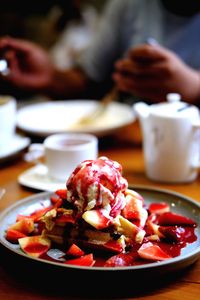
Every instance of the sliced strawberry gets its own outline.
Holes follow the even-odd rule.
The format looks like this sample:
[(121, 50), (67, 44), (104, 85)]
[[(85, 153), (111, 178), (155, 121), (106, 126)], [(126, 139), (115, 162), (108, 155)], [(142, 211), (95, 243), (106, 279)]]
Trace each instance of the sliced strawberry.
[(66, 253), (67, 255), (71, 255), (77, 257), (79, 257), (85, 254), (83, 250), (75, 244), (72, 244)]
[(93, 266), (95, 264), (95, 260), (93, 259), (93, 255), (92, 253), (90, 254), (84, 255), (78, 258), (67, 260), (63, 263), (67, 264), (81, 266)]
[(27, 219), (27, 218), (31, 219), (35, 222), (38, 222), (41, 217), (47, 212), (53, 208), (52, 204), (51, 206), (46, 207), (39, 209), (38, 209), (32, 213), (28, 216), (23, 215), (19, 214), (18, 213), (16, 221), (19, 221), (23, 219)]
[(138, 254), (141, 258), (149, 260), (158, 261), (166, 260), (167, 259), (171, 258), (168, 254), (163, 251), (159, 246), (154, 244), (150, 242), (149, 242), (142, 244), (142, 245), (138, 250)]
[(38, 222), (41, 217), (50, 210), (53, 209), (53, 206), (47, 206), (49, 207), (45, 207), (41, 209), (39, 209), (32, 213), (30, 216), (33, 220), (34, 222)]
[(59, 199), (62, 199), (58, 197), (54, 195), (55, 196), (51, 196), (50, 198), (51, 202), (53, 205), (57, 203), (58, 200), (59, 202)]
[(143, 228), (146, 222), (148, 215), (147, 211), (143, 206), (143, 204), (141, 200), (135, 198), (130, 195), (127, 195), (126, 198), (126, 204), (122, 211), (122, 215), (125, 216), (123, 217), (134, 222), (137, 221), (137, 223), (135, 224), (139, 225), (137, 226)]
[(128, 253), (122, 253), (115, 255), (111, 257), (105, 262), (104, 267), (119, 267), (128, 266), (132, 265), (133, 259), (134, 259), (132, 255)]
[(191, 226), (195, 226), (197, 225), (195, 221), (189, 218), (182, 215), (170, 212), (166, 212), (166, 213), (160, 215), (157, 220), (158, 224), (161, 225), (167, 226), (174, 225), (180, 225)]
[(109, 240), (111, 241), (106, 242), (103, 246), (105, 249), (111, 251), (111, 252), (120, 253), (122, 252), (124, 248), (122, 244), (116, 240), (117, 241), (113, 240)]
[(149, 206), (149, 212), (152, 214), (162, 214), (166, 212), (169, 212), (170, 208), (168, 204), (164, 202), (159, 202), (161, 203), (151, 203)]
[(25, 237), (21, 238), (18, 240), (21, 248), (25, 253), (31, 256), (36, 257), (40, 257), (40, 256), (48, 251), (50, 247), (51, 243), (52, 242), (48, 239), (41, 236), (32, 236), (28, 237)]
[(56, 190), (55, 194), (56, 192), (56, 196), (57, 195), (62, 199), (66, 199), (67, 195), (67, 189), (60, 189)]
[(56, 208), (61, 207), (61, 206), (63, 203), (63, 199), (62, 199), (58, 197), (53, 196), (51, 197), (50, 198), (52, 205), (53, 203), (54, 208)]
[(159, 232), (160, 225), (159, 225), (155, 223), (150, 220), (150, 222), (148, 219), (148, 221), (145, 228), (146, 234), (146, 236), (151, 237), (149, 236), (154, 236), (154, 238), (160, 240), (158, 239), (163, 238), (165, 237), (161, 232), (160, 230)]
[(159, 232), (161, 232), (167, 240), (177, 243), (181, 242), (184, 238), (185, 230), (183, 227), (179, 226), (159, 226)]
[(34, 231), (34, 223), (32, 219), (28, 218), (22, 218), (22, 219), (18, 221), (9, 227), (8, 230), (10, 230), (10, 229), (18, 231), (26, 235)]
[(130, 196), (127, 196), (126, 199), (126, 204), (122, 211), (122, 215), (127, 219), (130, 220), (135, 219), (139, 219), (140, 215), (139, 212), (142, 207), (142, 202), (139, 200)]
[(108, 227), (111, 221), (104, 213), (104, 209), (100, 209), (96, 210), (90, 210), (83, 213), (82, 218), (88, 223), (97, 229), (100, 230), (105, 228)]
[(23, 233), (16, 230), (10, 229), (9, 228), (6, 232), (5, 238), (10, 242), (14, 243), (18, 243), (18, 239), (24, 237), (25, 237), (27, 236)]

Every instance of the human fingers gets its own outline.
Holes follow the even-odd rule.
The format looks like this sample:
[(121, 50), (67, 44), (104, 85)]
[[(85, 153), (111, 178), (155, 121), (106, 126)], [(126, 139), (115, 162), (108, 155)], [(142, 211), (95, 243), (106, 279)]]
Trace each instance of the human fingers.
[(30, 85), (29, 81), (31, 82), (30, 78), (30, 74), (29, 74), (24, 70), (22, 69), (21, 64), (17, 56), (16, 51), (10, 50), (8, 50), (5, 55), (5, 57), (8, 63), (9, 69), (9, 71), (7, 75), (3, 77), (3, 80), (11, 84), (16, 87), (20, 88), (24, 88), (23, 89)]
[(165, 77), (167, 76), (169, 72), (169, 68), (167, 68), (166, 63), (166, 61), (160, 61), (152, 62), (148, 64), (141, 64), (127, 59), (119, 61), (115, 64), (116, 69), (115, 72), (119, 72), (127, 76), (131, 76), (146, 77), (150, 76), (157, 77)]
[(10, 37), (5, 37), (1, 39), (0, 40), (0, 52), (6, 53), (6, 51), (10, 50), (14, 50), (20, 52), (26, 52), (30, 50), (30, 48), (34, 47), (34, 44), (28, 41), (22, 40), (23, 39), (18, 39)]
[(138, 76), (129, 76), (119, 73), (114, 73), (113, 76), (112, 75), (114, 81), (119, 85), (121, 84), (126, 86), (130, 88), (131, 89), (148, 89), (154, 87), (159, 87), (163, 85), (163, 78), (159, 76), (156, 77), (152, 76), (142, 76), (144, 77)]
[(117, 72), (127, 73), (131, 74), (135, 74), (137, 70), (137, 66), (135, 62), (130, 59), (126, 58), (124, 59), (118, 60), (115, 64), (115, 68)]
[(164, 90), (166, 89), (161, 89), (157, 86), (152, 85), (154, 86), (149, 85), (148, 87), (142, 84), (135, 83), (129, 79), (121, 80), (117, 80), (117, 77), (115, 81), (115, 82), (118, 89), (119, 90), (126, 93), (132, 94), (141, 98), (141, 97), (145, 99), (145, 98), (149, 100), (156, 101), (164, 101), (166, 98), (166, 94), (168, 93)]
[(141, 45), (134, 48), (129, 51), (128, 56), (130, 58), (133, 60), (141, 62), (146, 63), (153, 61), (158, 61), (163, 60), (170, 55), (170, 51), (167, 49), (159, 45), (153, 45), (143, 44), (145, 45)]

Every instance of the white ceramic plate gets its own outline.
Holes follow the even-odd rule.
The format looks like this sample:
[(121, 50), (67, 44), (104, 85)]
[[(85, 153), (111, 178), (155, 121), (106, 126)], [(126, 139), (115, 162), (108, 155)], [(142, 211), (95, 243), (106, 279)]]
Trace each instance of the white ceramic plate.
[(63, 101), (51, 101), (28, 105), (18, 110), (17, 119), (17, 127), (30, 134), (44, 137), (57, 132), (77, 132), (92, 133), (98, 136), (106, 135), (133, 122), (135, 119), (135, 115), (132, 109), (129, 105), (116, 102), (111, 103), (103, 114), (90, 125), (79, 127), (81, 126), (76, 126), (76, 122), (82, 117), (96, 108), (98, 104), (98, 101), (90, 100), (67, 100)]
[(30, 144), (30, 140), (28, 137), (24, 137), (20, 135), (16, 134), (15, 134), (11, 140), (2, 147), (0, 149), (0, 163), (4, 162), (10, 159), (14, 156), (18, 154), (18, 153), (26, 148)]
[[(10, 243), (5, 238), (5, 231), (9, 226), (15, 222), (17, 214), (29, 214), (37, 209), (48, 206), (50, 202), (49, 197), (54, 194), (50, 192), (39, 193), (16, 202), (0, 213), (0, 245), (7, 254), (6, 264), (10, 264), (11, 271), (16, 272), (20, 267), (20, 272), (17, 272), (17, 276), (22, 275), (29, 281), (33, 277), (34, 286), (40, 281), (44, 286), (44, 278), (48, 285), (54, 286), (58, 293), (62, 287), (66, 291), (72, 291), (73, 293), (79, 291), (82, 293), (88, 290), (91, 297), (91, 286), (97, 297), (96, 291), (105, 295), (105, 291), (114, 293), (118, 295), (121, 293), (125, 296), (126, 292), (132, 292), (136, 290), (138, 284), (143, 289), (147, 287), (147, 283), (152, 282), (157, 286), (156, 281), (163, 280), (169, 275), (170, 277), (178, 271), (191, 265), (199, 259), (200, 255), (200, 203), (179, 193), (174, 192), (162, 189), (157, 189), (146, 186), (138, 185), (128, 187), (141, 194), (144, 198), (146, 204), (148, 205), (152, 202), (165, 202), (169, 204), (173, 212), (182, 214), (187, 217), (194, 219), (198, 225), (195, 230), (197, 240), (183, 248), (180, 255), (171, 259), (159, 262), (153, 262), (148, 264), (142, 265), (123, 267), (89, 267), (68, 265), (32, 257), (27, 255), (20, 249), (19, 245)], [(89, 287), (85, 288), (85, 282), (89, 282)]]
[(49, 176), (48, 173), (48, 168), (45, 166), (47, 165), (39, 164), (35, 166), (28, 169), (18, 176), (18, 181), (21, 185), (34, 189), (42, 191), (52, 191), (52, 192), (58, 189), (64, 189), (66, 186), (66, 182), (62, 182), (54, 179)]

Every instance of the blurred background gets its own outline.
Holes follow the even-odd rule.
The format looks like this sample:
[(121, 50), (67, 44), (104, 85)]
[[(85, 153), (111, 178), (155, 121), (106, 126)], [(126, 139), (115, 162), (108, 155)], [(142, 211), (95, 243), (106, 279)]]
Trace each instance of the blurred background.
[[(74, 64), (80, 54), (87, 46), (96, 32), (101, 14), (105, 5), (108, 0), (47, 0), (37, 1), (8, 0), (4, 1), (0, 1), (0, 38), (2, 37), (9, 36), (28, 40), (38, 44), (47, 50), (51, 57), (53, 62), (58, 68), (63, 69), (71, 68)], [(21, 99), (25, 98), (27, 101), (27, 97), (32, 99), (32, 95), (25, 92), (20, 92), (18, 96), (16, 91), (17, 98)], [(32, 101), (36, 101), (35, 95)]]
[(47, 0), (37, 1), (7, 0), (5, 1), (0, 1), (0, 37), (7, 35), (20, 38), (25, 38), (38, 43), (48, 49), (54, 45), (59, 39), (61, 35), (68, 25), (73, 21), (79, 22), (82, 21), (90, 23), (91, 26), (95, 26), (95, 20), (101, 12), (107, 0)]

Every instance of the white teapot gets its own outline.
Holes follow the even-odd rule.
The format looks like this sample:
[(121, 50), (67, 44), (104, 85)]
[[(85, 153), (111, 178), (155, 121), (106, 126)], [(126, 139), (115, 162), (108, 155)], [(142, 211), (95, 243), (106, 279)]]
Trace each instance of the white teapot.
[(196, 179), (200, 165), (200, 113), (197, 107), (181, 101), (180, 95), (175, 93), (171, 93), (167, 95), (167, 101), (161, 103), (149, 105), (143, 102), (139, 102), (133, 105), (134, 110), (139, 119), (142, 131), (144, 156), (145, 160), (146, 173), (149, 178), (153, 180), (165, 182), (189, 182)]

